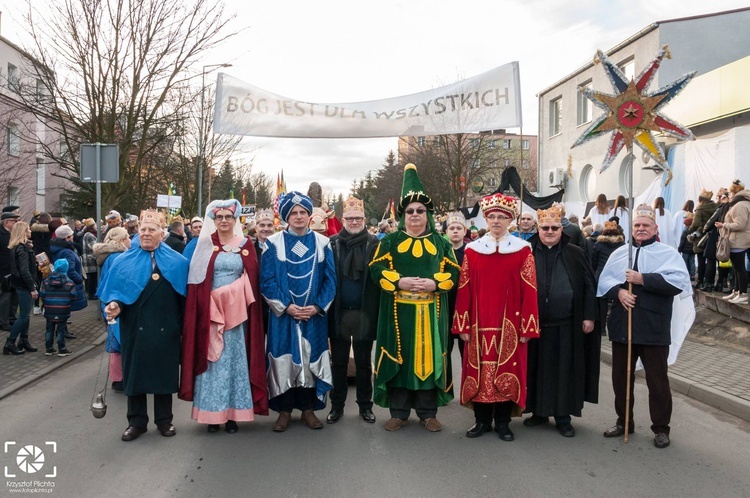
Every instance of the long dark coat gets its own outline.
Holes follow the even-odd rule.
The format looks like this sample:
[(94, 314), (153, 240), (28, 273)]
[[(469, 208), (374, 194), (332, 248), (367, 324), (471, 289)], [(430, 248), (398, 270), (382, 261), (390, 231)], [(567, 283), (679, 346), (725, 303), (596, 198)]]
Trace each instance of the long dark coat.
[[(369, 276), (369, 270), (366, 266), (362, 277), (365, 281), (362, 287), (362, 300), (363, 306), (359, 312), (359, 328), (356, 332), (349, 329), (345, 330), (341, 322), (341, 287), (344, 279), (341, 266), (342, 260), (342, 243), (338, 234), (330, 238), (331, 247), (334, 257), (336, 276), (336, 296), (333, 303), (328, 312), (328, 329), (330, 338), (342, 338), (348, 335), (357, 339), (374, 341), (376, 337), (380, 297), (380, 289)], [(372, 260), (379, 243), (378, 237), (368, 233), (364, 259), (367, 264)]]
[(121, 351), (123, 360), (124, 393), (129, 396), (140, 394), (170, 394), (178, 392), (180, 357), (180, 351), (184, 298), (177, 293), (157, 268), (158, 279), (151, 278), (135, 302), (129, 306), (119, 303), (122, 310), (120, 316)]
[[(585, 252), (578, 246), (571, 243), (567, 235), (563, 233), (558, 254), (551, 252), (548, 256), (557, 257), (555, 265), (561, 265), (567, 275), (573, 289), (573, 316), (570, 325), (545, 328), (542, 318), (542, 308), (545, 304), (546, 272), (545, 259), (542, 255), (542, 244), (537, 235), (530, 240), (535, 258), (538, 294), (540, 301), (540, 318), (541, 330), (540, 339), (530, 341), (528, 351), (528, 372), (526, 411), (542, 416), (561, 415), (580, 416), (584, 402), (598, 403), (601, 332), (596, 329), (585, 335), (582, 329), (583, 320), (596, 320), (598, 316), (594, 276)], [(554, 372), (549, 372), (550, 368), (569, 373), (569, 378), (567, 382)], [(568, 357), (571, 364), (568, 369), (563, 365), (554, 368), (562, 357)], [(571, 351), (555, 351), (556, 344), (570, 344)], [(568, 334), (568, 338), (563, 338), (562, 334)]]

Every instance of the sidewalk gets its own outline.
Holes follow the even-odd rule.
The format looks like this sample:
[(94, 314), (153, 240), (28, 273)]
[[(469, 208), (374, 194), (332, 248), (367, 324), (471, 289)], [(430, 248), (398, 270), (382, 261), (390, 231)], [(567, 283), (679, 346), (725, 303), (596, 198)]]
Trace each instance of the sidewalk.
[[(707, 404), (750, 422), (750, 355), (731, 348), (698, 342), (699, 336), (703, 334), (706, 324), (702, 321), (696, 321), (681, 350), (677, 361), (669, 370), (672, 390)], [(102, 354), (105, 337), (105, 322), (98, 319), (98, 301), (94, 301), (84, 310), (73, 313), (69, 329), (78, 339), (67, 341), (67, 347), (75, 353), (69, 357), (44, 356), (44, 341), (45, 319), (41, 316), (31, 316), (30, 341), (40, 351), (19, 356), (5, 355), (0, 356), (0, 400), (94, 349), (97, 354)], [(602, 362), (611, 363), (611, 349), (609, 341), (604, 339), (602, 343)], [(0, 336), (4, 344), (9, 334), (5, 332)], [(720, 321), (727, 319), (717, 314), (714, 318)], [(103, 373), (107, 367), (107, 358), (104, 358)]]
[[(41, 315), (34, 315), (30, 316), (29, 340), (34, 347), (38, 348), (38, 352), (15, 356), (11, 355), (0, 355), (0, 400), (68, 363), (77, 359), (103, 343), (106, 337), (106, 323), (98, 318), (99, 301), (90, 301), (88, 307), (83, 310), (72, 313), (71, 322), (67, 330), (78, 337), (74, 339), (66, 339), (66, 347), (74, 353), (68, 357), (45, 356), (45, 336), (46, 319)], [(2, 331), (0, 337), (3, 345), (9, 336), (9, 332)], [(106, 373), (107, 364), (106, 357), (102, 369)], [(57, 349), (56, 338), (54, 348)], [(97, 349), (100, 353), (102, 348)]]

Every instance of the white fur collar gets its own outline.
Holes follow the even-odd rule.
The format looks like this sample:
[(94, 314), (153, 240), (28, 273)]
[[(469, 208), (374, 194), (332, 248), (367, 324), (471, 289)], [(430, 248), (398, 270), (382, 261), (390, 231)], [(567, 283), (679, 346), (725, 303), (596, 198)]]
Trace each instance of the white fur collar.
[(517, 252), (526, 247), (531, 247), (529, 243), (508, 233), (498, 240), (494, 239), (489, 232), (482, 237), (468, 244), (466, 247), (478, 253), (485, 254), (495, 254), (493, 253), (509, 254)]

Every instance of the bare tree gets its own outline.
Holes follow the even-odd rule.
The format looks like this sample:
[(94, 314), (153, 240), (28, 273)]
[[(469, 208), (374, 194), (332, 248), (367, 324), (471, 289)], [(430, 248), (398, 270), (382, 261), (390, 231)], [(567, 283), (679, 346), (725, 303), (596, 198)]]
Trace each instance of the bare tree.
[(220, 2), (205, 0), (68, 0), (45, 4), (48, 10), (41, 16), (28, 0), (27, 24), (33, 41), (28, 51), (36, 61), (26, 69), (36, 80), (36, 87), (24, 92), (26, 106), (31, 111), (53, 121), (53, 126), (61, 136), (62, 146), (50, 145), (45, 146), (45, 155), (62, 166), (60, 174), (70, 179), (77, 188), (68, 196), (90, 206), (95, 186), (79, 182), (78, 145), (86, 142), (119, 143), (120, 183), (102, 186), (104, 206), (132, 212), (143, 206), (153, 204), (153, 182), (163, 181), (163, 169), (168, 163), (179, 134), (184, 132), (185, 108), (191, 101), (174, 94), (191, 78), (190, 67), (207, 51), (236, 33), (225, 33), (229, 21)]

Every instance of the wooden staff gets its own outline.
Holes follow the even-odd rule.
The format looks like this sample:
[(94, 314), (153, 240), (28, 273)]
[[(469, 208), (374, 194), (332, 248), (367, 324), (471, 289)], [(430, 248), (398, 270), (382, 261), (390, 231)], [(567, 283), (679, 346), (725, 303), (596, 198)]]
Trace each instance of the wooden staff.
[[(624, 442), (628, 444), (629, 436), (630, 412), (631, 386), (630, 380), (632, 373), (631, 363), (632, 359), (632, 306), (628, 311), (627, 340), (627, 356), (626, 379), (625, 422), (624, 433)], [(634, 155), (631, 148), (629, 152), (624, 159), (623, 164), (629, 163), (629, 196), (628, 200), (630, 223), (630, 231), (631, 239), (633, 239), (633, 223), (634, 219), (633, 210), (634, 206), (633, 187), (633, 173)], [(633, 258), (632, 243), (628, 240), (628, 268), (633, 270)], [(632, 294), (632, 283), (628, 284), (628, 292)]]

